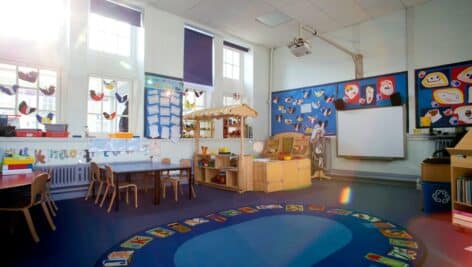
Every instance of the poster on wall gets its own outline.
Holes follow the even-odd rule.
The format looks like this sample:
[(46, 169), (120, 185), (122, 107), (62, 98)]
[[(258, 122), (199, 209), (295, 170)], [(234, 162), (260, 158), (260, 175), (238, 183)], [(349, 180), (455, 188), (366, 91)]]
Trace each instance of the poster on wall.
[(399, 73), (395, 73), (371, 77), (348, 81), (338, 83), (338, 93), (337, 98), (342, 99), (344, 103), (345, 108), (348, 109), (370, 107), (390, 106), (391, 104), (390, 97), (395, 93), (400, 93), (401, 104), (408, 104), (408, 95), (407, 72), (401, 72)]
[(182, 105), (182, 95), (183, 83), (182, 79), (174, 78), (156, 74), (146, 73), (145, 76), (145, 84), (144, 127), (145, 131), (144, 136), (148, 138), (177, 139), (181, 137)]
[(334, 100), (336, 96), (336, 84), (328, 84), (326, 85), (316, 86), (277, 92), (272, 93), (271, 107), (272, 113), (272, 135), (284, 132), (297, 132), (310, 135), (314, 126), (317, 124), (325, 128), (326, 135), (334, 135), (336, 131)]
[(472, 61), (463, 62), (420, 69), (415, 70), (416, 115), (416, 124), (418, 128), (436, 128), (449, 127), (472, 126)]
[[(345, 109), (368, 108), (386, 106), (391, 106), (390, 96), (397, 92), (400, 96), (401, 104), (408, 104), (408, 89), (407, 72), (400, 72), (377, 76), (316, 86), (307, 87), (283, 91), (273, 92), (272, 95), (271, 112), (272, 116), (272, 135), (284, 132), (298, 132), (310, 135), (313, 127), (317, 124), (325, 128), (326, 135), (336, 135), (336, 111), (334, 103), (338, 98), (343, 101)], [(375, 126), (375, 122), (371, 123)]]

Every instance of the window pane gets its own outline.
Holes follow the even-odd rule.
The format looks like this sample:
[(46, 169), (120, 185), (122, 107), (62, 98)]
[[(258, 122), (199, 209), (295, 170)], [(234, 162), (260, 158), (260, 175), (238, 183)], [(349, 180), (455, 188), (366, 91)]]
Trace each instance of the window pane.
[(12, 65), (2, 64), (0, 64), (0, 84), (5, 85), (11, 85), (16, 84), (16, 66)]
[(237, 66), (241, 65), (239, 64), (240, 60), (240, 54), (236, 52), (233, 52), (233, 59), (232, 64)]
[(125, 103), (117, 103), (117, 115), (123, 115), (123, 112), (126, 111), (126, 114), (124, 114), (125, 116), (128, 112), (127, 108), (127, 104)]
[(55, 103), (56, 99), (56, 97), (54, 96), (46, 96), (42, 94), (39, 94), (39, 96), (38, 109), (40, 110), (55, 111), (56, 107)]
[[(19, 67), (18, 74), (19, 81), (19, 85), (23, 87), (32, 87), (36, 88), (38, 75), (38, 70), (36, 69), (24, 67)], [(22, 73), (21, 77), (20, 73)]]
[(39, 91), (35, 89), (28, 89), (20, 88), (18, 91), (18, 104), (19, 104), (24, 101), (25, 101), (28, 107), (31, 108), (36, 108), (37, 92)]
[(99, 114), (102, 112), (101, 109), (101, 103), (100, 101), (96, 101), (89, 99), (88, 102), (88, 113), (92, 113)]
[(16, 112), (12, 109), (0, 109), (0, 114), (3, 115), (14, 115), (15, 113)]
[(102, 101), (102, 105), (103, 109), (102, 112), (106, 112), (110, 114), (114, 111), (114, 98), (110, 97), (104, 97)]
[(24, 115), (22, 114), (20, 118), (20, 128), (23, 128), (28, 129), (26, 128), (32, 129), (36, 129), (37, 127), (37, 121), (36, 117), (33, 112), (33, 114), (28, 115)]
[(57, 86), (57, 77), (56, 72), (52, 71), (45, 70), (41, 70), (40, 72), (39, 83), (40, 88), (47, 88), (50, 86)]
[(233, 79), (239, 80), (239, 68), (238, 68), (234, 66), (233, 67), (233, 71), (232, 75)]
[(102, 80), (103, 84), (103, 91), (106, 97), (107, 96), (113, 96), (113, 98), (115, 94), (115, 90), (117, 86), (117, 82), (114, 80), (108, 79), (104, 79)]
[(114, 120), (116, 120), (116, 118), (113, 120), (109, 120), (105, 119), (102, 121), (103, 125), (103, 131), (101, 132), (109, 133), (114, 132), (113, 125), (114, 127)]
[(87, 125), (90, 133), (91, 132), (101, 132), (101, 117), (103, 116), (96, 114), (88, 114)]
[(102, 92), (102, 78), (90, 77), (89, 82), (89, 90), (95, 90), (95, 91), (97, 94)]
[(131, 36), (131, 26), (126, 23), (108, 18), (95, 14), (90, 14), (89, 27), (89, 48), (94, 50), (126, 56), (130, 56)]
[(11, 95), (5, 94), (0, 92), (0, 108), (15, 108), (15, 95)]
[(226, 63), (230, 63), (232, 62), (231, 51), (227, 49), (223, 49), (224, 59), (224, 61), (222, 62)]

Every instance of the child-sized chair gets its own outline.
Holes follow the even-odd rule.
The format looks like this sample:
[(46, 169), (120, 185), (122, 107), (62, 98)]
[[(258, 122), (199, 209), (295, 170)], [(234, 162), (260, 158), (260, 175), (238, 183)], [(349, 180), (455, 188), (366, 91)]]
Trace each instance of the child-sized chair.
[[(181, 182), (188, 179), (188, 175), (187, 171), (182, 170), (177, 173), (171, 173), (167, 172), (167, 174), (163, 179), (161, 176), (163, 196), (165, 199), (166, 193), (166, 184), (170, 183), (173, 187), (174, 191), (174, 197), (175, 201), (178, 201), (178, 192), (179, 190), (181, 194), (183, 194), (182, 185), (181, 187)], [(190, 167), (191, 165), (191, 160), (187, 159), (181, 159), (179, 163), (180, 163), (181, 166)], [(193, 197), (196, 197), (196, 193), (193, 185), (190, 185), (190, 180), (189, 182), (189, 186), (191, 186)], [(164, 158), (162, 163), (165, 164), (170, 164), (170, 159), (166, 158)]]
[[(111, 200), (107, 212), (110, 212), (114, 203), (116, 197), (116, 193), (114, 181), (114, 175), (111, 166), (107, 165), (106, 164), (105, 169), (106, 189), (102, 200), (100, 204), (100, 207), (102, 207), (109, 192), (109, 190), (113, 190), (110, 192), (112, 193)], [(128, 192), (130, 188), (134, 189), (134, 200), (135, 208), (139, 207), (138, 206), (137, 199), (137, 188), (136, 184), (126, 183), (124, 184), (120, 184), (118, 188), (118, 191), (122, 189), (126, 189), (126, 202), (128, 205), (129, 201)]]
[(98, 203), (101, 192), (104, 182), (104, 181), (101, 176), (100, 169), (97, 163), (91, 161), (90, 166), (90, 183), (85, 199), (86, 201), (92, 192), (94, 184), (98, 182), (99, 186), (95, 201), (95, 205), (96, 204)]
[(9, 207), (0, 207), (0, 211), (21, 211), (24, 215), (29, 229), (34, 241), (39, 242), (40, 240), (36, 231), (29, 209), (34, 206), (41, 205), (42, 209), (52, 230), (55, 232), (56, 228), (46, 205), (47, 197), (47, 189), (46, 184), (48, 180), (48, 173), (42, 173), (35, 177), (31, 185), (31, 198), (29, 203), (17, 206)]

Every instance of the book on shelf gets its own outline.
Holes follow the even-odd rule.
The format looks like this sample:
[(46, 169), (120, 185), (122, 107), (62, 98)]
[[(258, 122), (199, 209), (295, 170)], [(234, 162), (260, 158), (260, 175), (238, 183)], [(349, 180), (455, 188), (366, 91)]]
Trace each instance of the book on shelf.
[(8, 170), (2, 169), (2, 175), (8, 175), (23, 174), (32, 173), (32, 169), (22, 169), (12, 170)]
[(456, 182), (456, 201), (467, 204), (472, 205), (472, 177), (470, 176), (458, 176)]

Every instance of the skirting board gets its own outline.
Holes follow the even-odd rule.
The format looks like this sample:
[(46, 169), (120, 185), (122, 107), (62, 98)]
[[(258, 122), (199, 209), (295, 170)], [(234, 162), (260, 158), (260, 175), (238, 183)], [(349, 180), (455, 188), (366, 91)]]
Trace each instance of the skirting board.
[(326, 171), (328, 175), (341, 176), (359, 178), (366, 178), (380, 180), (396, 181), (405, 182), (417, 183), (419, 176), (413, 175), (399, 174), (385, 173), (371, 172), (359, 171), (345, 170), (331, 169)]

